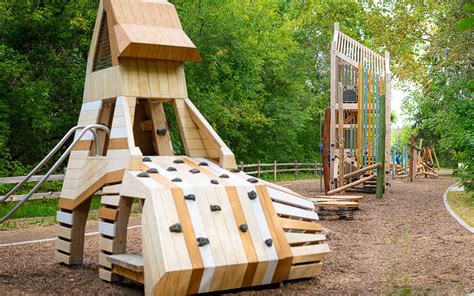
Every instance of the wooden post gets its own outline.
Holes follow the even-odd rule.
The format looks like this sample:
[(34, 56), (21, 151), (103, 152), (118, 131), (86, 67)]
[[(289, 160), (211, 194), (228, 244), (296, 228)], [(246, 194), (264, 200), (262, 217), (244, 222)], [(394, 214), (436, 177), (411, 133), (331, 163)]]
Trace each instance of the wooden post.
[(240, 171), (242, 171), (243, 173), (244, 169), (244, 165), (243, 161), (240, 161)]
[(386, 123), (385, 116), (386, 111), (385, 102), (386, 104), (385, 96), (380, 96), (379, 101), (379, 107), (380, 105), (379, 113), (380, 111), (379, 120), (379, 134), (378, 151), (378, 155), (380, 155), (380, 161), (382, 165), (377, 170), (376, 198), (382, 198), (383, 196), (385, 184), (384, 185), (385, 167), (385, 162), (386, 158), (384, 157), (386, 144), (385, 138), (386, 134)]
[[(327, 173), (331, 175), (328, 179), (332, 181), (337, 176), (334, 176), (335, 144), (336, 146), (335, 123), (335, 115), (337, 98), (338, 68), (338, 63), (336, 55), (337, 51), (337, 43), (339, 31), (339, 24), (334, 22), (334, 32), (333, 39), (331, 43), (330, 62), (331, 62), (330, 83), (330, 116), (325, 116), (330, 119), (330, 123), (328, 126), (330, 130), (330, 142), (329, 147), (330, 151), (329, 155), (330, 167)], [(337, 183), (333, 185), (336, 187)]]
[(325, 111), (325, 116), (323, 130), (323, 140), (322, 138), (323, 146), (322, 159), (324, 178), (324, 192), (327, 193), (330, 189), (330, 169), (329, 160), (330, 154), (329, 156), (330, 144), (330, 123), (331, 111), (328, 107)]
[(414, 166), (414, 144), (414, 135), (411, 135), (410, 142), (410, 153), (409, 158), (410, 156), (409, 162), (410, 172), (409, 181), (412, 182), (413, 182)]
[(261, 163), (259, 159), (258, 164), (257, 173), (257, 177), (260, 178), (261, 172)]
[(344, 146), (344, 120), (343, 97), (343, 85), (340, 83), (338, 83), (338, 119), (338, 131), (339, 137), (338, 141), (339, 145), (339, 187), (342, 187), (344, 184), (344, 175), (345, 171), (344, 170), (345, 153)]
[(275, 159), (273, 169), (273, 180), (276, 181), (277, 179), (277, 163)]
[(297, 179), (298, 175), (298, 162), (299, 161), (295, 160), (295, 179)]
[(432, 147), (433, 153), (438, 169), (439, 172), (440, 170), (440, 166), (438, 160), (437, 155), (435, 151), (434, 144)]

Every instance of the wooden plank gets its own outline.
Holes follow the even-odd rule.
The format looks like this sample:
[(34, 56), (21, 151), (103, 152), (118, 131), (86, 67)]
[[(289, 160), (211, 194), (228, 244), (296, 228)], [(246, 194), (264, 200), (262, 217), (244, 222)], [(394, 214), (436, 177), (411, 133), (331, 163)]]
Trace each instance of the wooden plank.
[(99, 249), (102, 250), (107, 251), (105, 252), (113, 253), (114, 250), (113, 249), (114, 242), (113, 239), (111, 239), (104, 237), (100, 237), (99, 240)]
[(143, 272), (139, 272), (125, 268), (121, 266), (113, 265), (112, 268), (112, 272), (115, 274), (122, 276), (126, 278), (143, 284), (144, 282), (144, 274)]
[(71, 228), (59, 225), (57, 225), (56, 228), (56, 233), (58, 237), (63, 238), (69, 240), (71, 239)]
[(290, 245), (293, 244), (299, 244), (308, 243), (321, 242), (326, 240), (326, 236), (322, 234), (303, 233), (295, 232), (286, 232), (285, 234)]
[(118, 206), (120, 202), (120, 196), (118, 195), (103, 195), (101, 198), (101, 204), (111, 206)]
[[(151, 113), (151, 117), (153, 125), (153, 136), (157, 146), (157, 150), (158, 155), (163, 156), (170, 156), (174, 155), (174, 154), (171, 142), (170, 133), (162, 103), (160, 102), (154, 102), (150, 101), (149, 104)], [(165, 135), (158, 135), (156, 131), (159, 129), (165, 129), (166, 131)]]
[(115, 221), (118, 213), (117, 214), (117, 209), (108, 208), (104, 207), (100, 207), (102, 208), (99, 208), (99, 217), (102, 219), (108, 220)]
[(293, 254), (293, 259), (292, 264), (296, 264), (310, 262), (320, 261), (324, 259), (326, 255), (330, 252), (329, 246), (326, 244), (315, 244), (311, 245), (292, 247), (291, 250)]
[(104, 267), (108, 269), (111, 269), (112, 267), (112, 262), (111, 264), (108, 260), (107, 262), (107, 258), (109, 255), (101, 251), (100, 253), (99, 251), (99, 265)]
[[(240, 287), (246, 287), (251, 286), (258, 264), (258, 258), (249, 232), (240, 231), (240, 238), (242, 242), (247, 258), (248, 263), (243, 279), (240, 284)], [(228, 186), (226, 189), (227, 194), (235, 219), (236, 225), (248, 225), (241, 203), (240, 203), (238, 194), (236, 188)]]
[(314, 205), (309, 201), (299, 196), (296, 196), (276, 189), (269, 187), (267, 187), (268, 192), (272, 200), (274, 200), (282, 203), (287, 204), (301, 208), (305, 209), (314, 210)]
[(70, 253), (71, 249), (71, 242), (69, 242), (60, 238), (57, 238), (55, 242), (55, 246), (56, 250), (58, 250), (66, 253)]
[(308, 278), (316, 276), (320, 274), (323, 265), (320, 261), (320, 263), (306, 264), (294, 266), (292, 266), (290, 271), (289, 278), (287, 279), (291, 280), (295, 279)]
[(314, 195), (313, 198), (317, 198), (332, 199), (336, 200), (353, 201), (360, 200), (364, 197), (362, 196), (355, 196), (337, 195), (328, 196), (326, 195)]
[(57, 211), (56, 216), (56, 220), (60, 223), (68, 225), (73, 225), (74, 218), (73, 213), (69, 213), (61, 211)]
[(203, 273), (203, 269), (204, 265), (199, 248), (196, 242), (196, 238), (189, 213), (187, 209), (186, 200), (185, 202), (183, 191), (177, 188), (171, 189), (174, 202), (175, 203), (178, 216), (183, 229), (184, 238), (193, 269), (191, 276), (194, 281), (189, 283), (189, 288), (186, 293), (197, 293), (199, 290), (199, 286)]
[(359, 203), (355, 202), (343, 201), (322, 201), (318, 202), (315, 202), (315, 205), (319, 207), (354, 207), (354, 208), (359, 206)]
[(100, 222), (99, 223), (98, 230), (100, 234), (105, 235), (111, 237), (115, 237), (116, 233), (116, 226), (115, 224), (102, 221)]
[(112, 282), (114, 278), (112, 272), (103, 268), (99, 268), (99, 278), (108, 282)]
[(321, 226), (317, 223), (313, 222), (309, 222), (297, 220), (286, 218), (280, 218), (280, 222), (281, 226), (285, 229), (304, 230), (309, 231), (318, 232), (322, 230)]
[(305, 210), (298, 208), (282, 204), (277, 202), (273, 202), (273, 207), (274, 205), (275, 210), (278, 214), (288, 216), (307, 219), (312, 220), (318, 220), (318, 215), (313, 211)]
[(62, 253), (56, 250), (54, 253), (55, 258), (56, 262), (61, 263), (63, 263), (67, 265), (71, 265), (72, 264), (72, 260), (70, 256), (67, 254)]
[(276, 248), (278, 254), (279, 260), (273, 277), (272, 282), (279, 282), (287, 279), (289, 274), (291, 265), (292, 255), (289, 244), (284, 233), (282, 225), (280, 223), (281, 221), (272, 205), (272, 203), (266, 187), (262, 186), (256, 186), (257, 192), (259, 193), (258, 196), (264, 210), (269, 227), (272, 234), (272, 238)]
[(322, 139), (323, 145), (322, 157), (324, 177), (324, 191), (327, 193), (330, 189), (330, 165), (329, 160), (330, 162), (330, 134), (331, 130), (330, 126), (331, 122), (331, 108), (326, 108), (325, 112), (325, 116), (324, 123)]

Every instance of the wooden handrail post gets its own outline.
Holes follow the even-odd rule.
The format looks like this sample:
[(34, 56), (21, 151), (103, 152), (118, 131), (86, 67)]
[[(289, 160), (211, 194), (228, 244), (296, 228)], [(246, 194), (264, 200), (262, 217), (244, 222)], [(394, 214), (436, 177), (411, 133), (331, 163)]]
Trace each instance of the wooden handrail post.
[(240, 161), (240, 171), (242, 171), (243, 173), (244, 169), (244, 165), (243, 161)]
[(273, 169), (274, 167), (273, 176), (273, 180), (276, 181), (277, 179), (277, 163), (275, 159), (274, 164)]
[(259, 159), (258, 163), (257, 172), (257, 177), (260, 178), (261, 172), (261, 162)]

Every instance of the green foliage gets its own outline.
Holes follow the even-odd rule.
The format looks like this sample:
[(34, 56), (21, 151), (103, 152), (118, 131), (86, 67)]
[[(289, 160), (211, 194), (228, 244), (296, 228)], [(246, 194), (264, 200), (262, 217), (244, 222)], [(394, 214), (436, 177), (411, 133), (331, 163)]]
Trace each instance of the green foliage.
[[(401, 131), (395, 140), (399, 145), (405, 144), (411, 132), (440, 147), (441, 161), (452, 160), (466, 164), (461, 174), (466, 181), (473, 178), (473, 134), (472, 71), (469, 53), (472, 47), (472, 6), (466, 1), (430, 1), (402, 0), (375, 1), (217, 0), (174, 0), (184, 29), (202, 53), (202, 62), (185, 64), (189, 96), (241, 161), (247, 162), (264, 161), (314, 161), (319, 159), (320, 115), (329, 104), (329, 52), (334, 22), (339, 22), (343, 31), (379, 52), (390, 50), (392, 72), (400, 81), (416, 84), (415, 90), (404, 105), (414, 126)], [(0, 6), (0, 176), (21, 175), (38, 162), (77, 120), (81, 104), (86, 61), (97, 8), (99, 0), (57, 1), (22, 1), (6, 0)], [(184, 153), (176, 132), (171, 132), (176, 153)], [(177, 123), (170, 117), (171, 128)]]

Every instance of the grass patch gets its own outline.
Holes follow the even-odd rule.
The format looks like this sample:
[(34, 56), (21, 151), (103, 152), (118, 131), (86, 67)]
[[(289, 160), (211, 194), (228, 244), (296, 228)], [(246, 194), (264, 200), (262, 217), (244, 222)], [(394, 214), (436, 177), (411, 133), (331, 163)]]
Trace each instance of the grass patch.
[[(294, 173), (281, 173), (277, 174), (276, 182), (287, 181), (297, 180), (314, 179), (319, 179), (319, 175), (317, 174), (312, 173), (308, 173), (304, 172), (306, 173), (298, 173), (297, 177), (296, 178)], [(261, 179), (271, 182), (274, 182), (274, 178), (273, 173), (262, 173), (260, 176)], [(254, 176), (257, 177), (256, 173)]]
[(448, 192), (447, 196), (448, 202), (453, 211), (463, 220), (470, 226), (474, 228), (474, 192)]
[[(53, 199), (29, 200), (10, 218), (13, 219), (28, 218), (37, 217), (41, 217), (54, 216), (58, 210), (58, 199), (51, 198)], [(19, 202), (8, 202), (0, 204), (0, 217), (5, 215)], [(91, 205), (91, 209), (94, 210), (98, 209), (100, 206), (100, 197), (97, 196), (92, 199)]]

